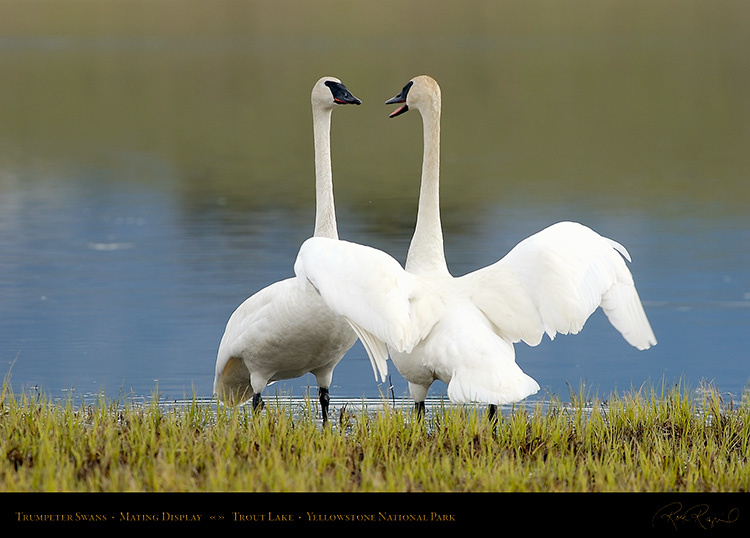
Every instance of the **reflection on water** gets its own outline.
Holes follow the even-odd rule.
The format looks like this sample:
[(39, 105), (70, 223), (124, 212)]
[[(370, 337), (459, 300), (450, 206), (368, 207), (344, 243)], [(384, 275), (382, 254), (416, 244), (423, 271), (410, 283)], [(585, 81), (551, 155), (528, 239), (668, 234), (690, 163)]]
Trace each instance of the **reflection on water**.
[[(66, 392), (150, 395), (155, 389), (177, 399), (188, 393), (210, 398), (215, 353), (226, 319), (244, 298), (267, 284), (290, 275), (297, 248), (312, 230), (312, 150), (309, 89), (321, 74), (338, 75), (365, 104), (334, 112), (332, 154), (341, 237), (377, 246), (403, 260), (414, 221), (421, 151), (421, 127), (417, 115), (388, 120), (384, 104), (413, 74), (432, 73), (443, 86), (443, 171), (441, 189), (447, 259), (457, 276), (492, 262), (523, 238), (557, 220), (576, 219), (625, 244), (634, 258), (631, 267), (660, 345), (646, 352), (635, 352), (597, 312), (580, 335), (517, 349), (518, 362), (548, 392), (564, 397), (583, 382), (601, 393), (682, 378), (694, 388), (701, 379), (715, 380), (720, 389), (739, 395), (750, 379), (747, 362), (750, 327), (750, 190), (748, 40), (738, 22), (749, 10), (743, 3), (723, 2), (707, 10), (692, 2), (678, 13), (632, 11), (627, 2), (585, 4), (585, 17), (549, 5), (542, 14), (510, 2), (455, 12), (451, 3), (430, 2), (434, 25), (408, 24), (420, 16), (417, 7), (393, 6), (405, 16), (396, 19), (382, 2), (360, 14), (324, 18), (301, 3), (292, 23), (260, 2), (216, 2), (208, 13), (200, 2), (184, 2), (183, 18), (160, 25), (170, 2), (159, 0), (127, 13), (111, 3), (92, 11), (88, 3), (69, 0), (66, 21), (29, 3), (13, 4), (14, 16), (0, 21), (0, 119), (0, 360), (15, 388), (37, 385), (55, 396)], [(405, 383), (393, 369), (391, 386), (377, 384), (359, 343), (335, 371), (333, 396), (354, 398), (406, 393)], [(311, 376), (270, 386), (269, 390), (300, 397), (314, 381)], [(438, 397), (445, 389), (437, 383), (430, 394)]]

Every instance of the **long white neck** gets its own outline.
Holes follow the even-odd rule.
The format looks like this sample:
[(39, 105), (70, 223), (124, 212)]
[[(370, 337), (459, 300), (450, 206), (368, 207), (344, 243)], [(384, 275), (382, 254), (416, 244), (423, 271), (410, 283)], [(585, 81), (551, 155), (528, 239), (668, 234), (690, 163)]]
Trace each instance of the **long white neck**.
[(424, 149), (418, 211), (415, 231), (407, 254), (406, 269), (410, 272), (420, 274), (430, 273), (449, 274), (445, 258), (440, 213), (439, 187), (440, 149), (440, 100), (438, 99), (430, 109), (420, 110), (423, 120)]
[(332, 109), (321, 109), (313, 106), (313, 117), (315, 160), (316, 188), (316, 206), (314, 236), (334, 238), (338, 238), (335, 210), (332, 175), (330, 143), (330, 134)]

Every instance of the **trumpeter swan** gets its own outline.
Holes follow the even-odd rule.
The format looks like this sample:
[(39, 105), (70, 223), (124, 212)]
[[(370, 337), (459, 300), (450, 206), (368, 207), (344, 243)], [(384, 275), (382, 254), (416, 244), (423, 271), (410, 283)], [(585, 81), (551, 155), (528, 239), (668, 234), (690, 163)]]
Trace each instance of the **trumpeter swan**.
[[(262, 403), (261, 393), (270, 382), (298, 377), (310, 371), (316, 378), (323, 420), (327, 421), (330, 384), (334, 368), (358, 338), (345, 318), (332, 312), (317, 293), (305, 290), (294, 282), (295, 278), (289, 278), (270, 285), (245, 300), (234, 312), (229, 319), (219, 346), (215, 368), (214, 391), (219, 399), (229, 404), (241, 404), (252, 398), (253, 409)], [(336, 77), (324, 77), (316, 82), (311, 93), (314, 133), (316, 188), (316, 205), (314, 237), (338, 238), (334, 203), (330, 154), (330, 128), (332, 111), (338, 104), (361, 104)]]
[(349, 319), (364, 344), (374, 367), (384, 376), (388, 354), (408, 384), (418, 414), (424, 414), (424, 403), (430, 386), (436, 379), (447, 383), (447, 395), (453, 403), (487, 403), (492, 417), (498, 405), (519, 401), (539, 391), (539, 385), (516, 365), (513, 344), (520, 341), (537, 346), (545, 333), (549, 336), (579, 332), (590, 315), (600, 306), (614, 326), (632, 346), (642, 350), (657, 344), (624, 258), (630, 259), (624, 247), (575, 222), (559, 222), (525, 239), (498, 262), (457, 278), (450, 275), (445, 260), (439, 208), (439, 172), (441, 93), (437, 82), (427, 75), (412, 79), (398, 95), (385, 104), (404, 103), (390, 115), (394, 117), (416, 108), (423, 118), (424, 149), (417, 221), (404, 270), (396, 260), (381, 251), (347, 242), (315, 238), (302, 244), (294, 271), (315, 288), (332, 308)]

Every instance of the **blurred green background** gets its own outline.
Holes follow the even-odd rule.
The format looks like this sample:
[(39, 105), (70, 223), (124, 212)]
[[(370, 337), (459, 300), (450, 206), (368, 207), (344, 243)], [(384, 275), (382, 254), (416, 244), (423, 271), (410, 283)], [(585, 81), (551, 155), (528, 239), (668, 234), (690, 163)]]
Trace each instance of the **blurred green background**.
[[(338, 75), (364, 103), (360, 108), (336, 112), (333, 129), (334, 175), (338, 204), (355, 208), (375, 204), (373, 218), (395, 211), (414, 211), (421, 147), (421, 126), (415, 117), (389, 120), (384, 102), (416, 74), (429, 73), (443, 88), (443, 213), (526, 196), (539, 201), (588, 198), (617, 207), (662, 212), (684, 198), (714, 210), (744, 211), (750, 191), (750, 3), (739, 1), (500, 1), (382, 0), (377, 2), (224, 0), (1, 0), (0, 5), (0, 168), (80, 166), (123, 168), (128, 181), (139, 180), (132, 163), (156, 158), (173, 168), (187, 205), (219, 195), (233, 204), (273, 203), (312, 206), (312, 154), (309, 90), (320, 75)], [(142, 180), (158, 183), (160, 178), (144, 173)]]

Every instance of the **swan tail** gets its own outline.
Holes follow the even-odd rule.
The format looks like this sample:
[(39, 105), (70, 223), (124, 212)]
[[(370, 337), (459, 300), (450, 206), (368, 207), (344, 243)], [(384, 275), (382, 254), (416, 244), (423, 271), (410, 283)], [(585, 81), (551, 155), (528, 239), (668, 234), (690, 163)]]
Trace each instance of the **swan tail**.
[(449, 399), (454, 403), (477, 403), (503, 405), (519, 402), (541, 390), (538, 383), (517, 367), (501, 372), (493, 369), (482, 372), (480, 376), (472, 376), (467, 372), (463, 373), (457, 372), (451, 379), (448, 385), (447, 392)]
[[(435, 347), (428, 349), (434, 357), (443, 358), (435, 362), (434, 369), (436, 377), (448, 383), (447, 394), (453, 403), (480, 403), (502, 405), (520, 401), (539, 391), (540, 387), (535, 380), (524, 372), (516, 362), (513, 344), (485, 329), (472, 331), (472, 329), (484, 325), (478, 312), (472, 318), (470, 312), (456, 312), (455, 315), (467, 320), (466, 324), (458, 326), (458, 330), (467, 337), (460, 350), (466, 355), (459, 360), (455, 360), (455, 353), (447, 352), (441, 354), (441, 349), (450, 348), (456, 334), (451, 330), (436, 333), (441, 335), (442, 339), (432, 343)], [(457, 327), (457, 323), (451, 323), (453, 329)]]

